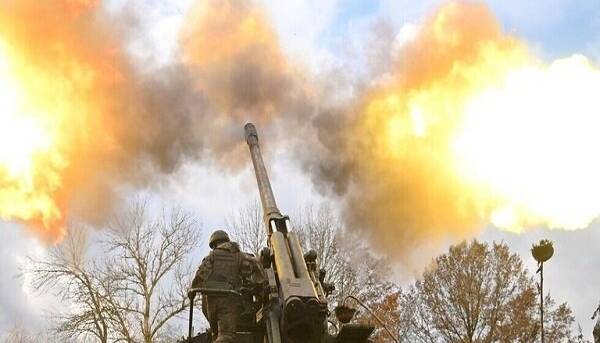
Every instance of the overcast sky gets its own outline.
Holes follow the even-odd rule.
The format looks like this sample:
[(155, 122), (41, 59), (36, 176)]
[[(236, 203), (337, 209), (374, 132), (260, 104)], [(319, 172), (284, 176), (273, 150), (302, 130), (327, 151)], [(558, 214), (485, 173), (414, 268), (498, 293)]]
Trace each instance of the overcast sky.
[[(336, 64), (343, 64), (355, 69), (358, 75), (365, 68), (364, 61), (353, 58), (355, 52), (361, 49), (372, 26), (380, 20), (385, 20), (399, 33), (403, 28), (417, 23), (442, 1), (386, 0), (306, 0), (261, 0), (278, 33), (282, 46), (291, 60), (304, 66), (315, 75)], [(596, 0), (498, 0), (487, 1), (506, 30), (526, 41), (539, 56), (546, 60), (582, 53), (596, 61), (600, 62), (600, 2)], [(555, 241), (556, 256), (545, 267), (547, 288), (558, 302), (568, 301), (587, 336), (591, 336), (592, 323), (590, 317), (600, 298), (600, 248), (600, 224), (594, 224), (588, 229), (570, 232), (562, 231), (533, 230), (520, 236), (488, 228), (483, 230), (479, 238), (486, 240), (505, 240), (512, 249), (520, 254), (530, 270), (535, 271), (535, 263), (528, 252), (532, 243), (542, 238), (549, 238)], [(148, 191), (158, 202), (179, 204), (201, 216), (206, 233), (223, 224), (225, 218), (238, 208), (257, 198), (254, 177), (250, 169), (235, 175), (227, 175), (202, 165), (188, 164), (163, 183)], [(25, 281), (17, 276), (19, 265), (27, 255), (43, 254), (44, 247), (15, 224), (3, 223), (0, 232), (0, 331), (18, 321), (40, 325), (43, 321), (42, 312), (54, 303), (51, 296), (38, 297), (27, 289)], [(144, 37), (132, 43), (131, 51), (158, 64), (165, 63), (172, 58), (176, 47), (176, 36), (190, 0), (135, 0), (134, 4), (144, 13)], [(285, 212), (292, 212), (306, 202), (323, 201), (289, 154), (282, 150), (269, 158), (267, 162), (276, 195), (281, 209)], [(105, 5), (111, 10), (118, 10), (126, 0), (109, 0)], [(206, 247), (198, 247), (198, 256), (206, 252)]]

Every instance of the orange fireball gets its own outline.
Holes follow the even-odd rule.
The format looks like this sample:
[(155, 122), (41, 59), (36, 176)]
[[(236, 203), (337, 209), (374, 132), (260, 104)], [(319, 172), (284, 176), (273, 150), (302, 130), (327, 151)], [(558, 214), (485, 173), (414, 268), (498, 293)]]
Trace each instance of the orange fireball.
[(47, 242), (58, 242), (64, 236), (66, 212), (73, 196), (83, 194), (92, 182), (102, 162), (107, 165), (107, 158), (115, 149), (113, 143), (116, 132), (114, 104), (123, 100), (117, 88), (122, 64), (114, 50), (110, 36), (102, 37), (106, 33), (93, 18), (95, 0), (63, 0), (50, 3), (25, 0), (3, 4), (0, 9), (0, 217), (5, 220), (14, 220), (26, 223)]
[(368, 138), (358, 144), (359, 154), (371, 157), (357, 174), (364, 185), (386, 184), (380, 191), (369, 190), (362, 200), (370, 211), (367, 217), (386, 218), (394, 223), (379, 223), (383, 227), (406, 227), (402, 235), (431, 236), (461, 235), (491, 222), (500, 228), (517, 232), (536, 226), (567, 229), (586, 228), (600, 213), (600, 164), (596, 158), (600, 137), (595, 131), (600, 127), (597, 92), (600, 87), (600, 70), (580, 54), (548, 63), (536, 59), (519, 39), (503, 33), (497, 21), (485, 6), (450, 2), (424, 23), (417, 35), (401, 49), (394, 81), (374, 91), (366, 98), (354, 135)]
[[(37, 107), (29, 97), (21, 79), (13, 73), (21, 68), (10, 56), (6, 44), (0, 44), (0, 114), (0, 216), (4, 219), (18, 219), (30, 222), (36, 222), (43, 227), (62, 226), (63, 213), (53, 197), (62, 184), (61, 173), (68, 164), (57, 150), (57, 137), (54, 131), (52, 118), (43, 108)], [(60, 232), (62, 228), (56, 228)]]

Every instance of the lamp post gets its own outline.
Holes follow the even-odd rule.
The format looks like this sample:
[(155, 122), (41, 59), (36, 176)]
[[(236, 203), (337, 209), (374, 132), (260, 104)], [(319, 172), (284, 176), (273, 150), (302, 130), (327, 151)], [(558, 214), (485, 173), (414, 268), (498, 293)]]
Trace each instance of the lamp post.
[(543, 264), (547, 261), (553, 256), (554, 250), (552, 242), (546, 239), (542, 239), (537, 246), (535, 243), (532, 247), (531, 252), (534, 258), (538, 263), (538, 269), (536, 273), (540, 273), (540, 282), (539, 286), (540, 298), (540, 316), (541, 338), (541, 342), (544, 343), (544, 319), (543, 278)]

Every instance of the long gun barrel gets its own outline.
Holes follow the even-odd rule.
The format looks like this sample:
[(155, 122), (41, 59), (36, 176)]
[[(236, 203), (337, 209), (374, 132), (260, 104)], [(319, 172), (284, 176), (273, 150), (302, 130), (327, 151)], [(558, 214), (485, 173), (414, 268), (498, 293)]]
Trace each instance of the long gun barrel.
[(274, 223), (277, 230), (286, 233), (287, 231), (287, 226), (285, 221), (287, 218), (282, 215), (277, 207), (269, 179), (262, 157), (258, 140), (258, 134), (255, 127), (252, 123), (248, 123), (244, 126), (246, 141), (249, 147), (250, 153), (254, 168), (264, 214), (265, 218), (266, 228), (270, 237), (273, 230), (270, 223)]
[[(260, 150), (257, 131), (253, 124), (249, 123), (245, 125), (245, 135), (249, 148), (255, 172), (265, 218), (265, 226), (267, 231), (269, 249), (266, 256), (261, 256), (262, 261), (267, 261), (266, 269), (269, 281), (269, 288), (273, 291), (270, 296), (270, 307), (263, 309), (262, 317), (266, 318), (266, 327), (270, 343), (287, 342), (301, 342), (314, 343), (321, 342), (326, 332), (327, 300), (315, 268), (309, 269), (297, 236), (294, 232), (290, 232), (287, 225), (289, 218), (281, 214), (276, 204)], [(283, 328), (279, 328), (280, 322)]]

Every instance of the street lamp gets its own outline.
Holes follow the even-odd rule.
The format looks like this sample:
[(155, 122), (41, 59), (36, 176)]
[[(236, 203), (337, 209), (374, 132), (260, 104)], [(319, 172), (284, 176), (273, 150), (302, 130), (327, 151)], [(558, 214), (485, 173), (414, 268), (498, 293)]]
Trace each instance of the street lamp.
[(553, 243), (547, 239), (543, 239), (536, 245), (535, 243), (532, 247), (531, 252), (534, 258), (538, 263), (538, 270), (535, 272), (540, 274), (540, 282), (539, 286), (540, 298), (540, 311), (541, 333), (541, 342), (544, 343), (544, 316), (543, 293), (543, 264), (547, 261), (552, 257), (554, 252)]

